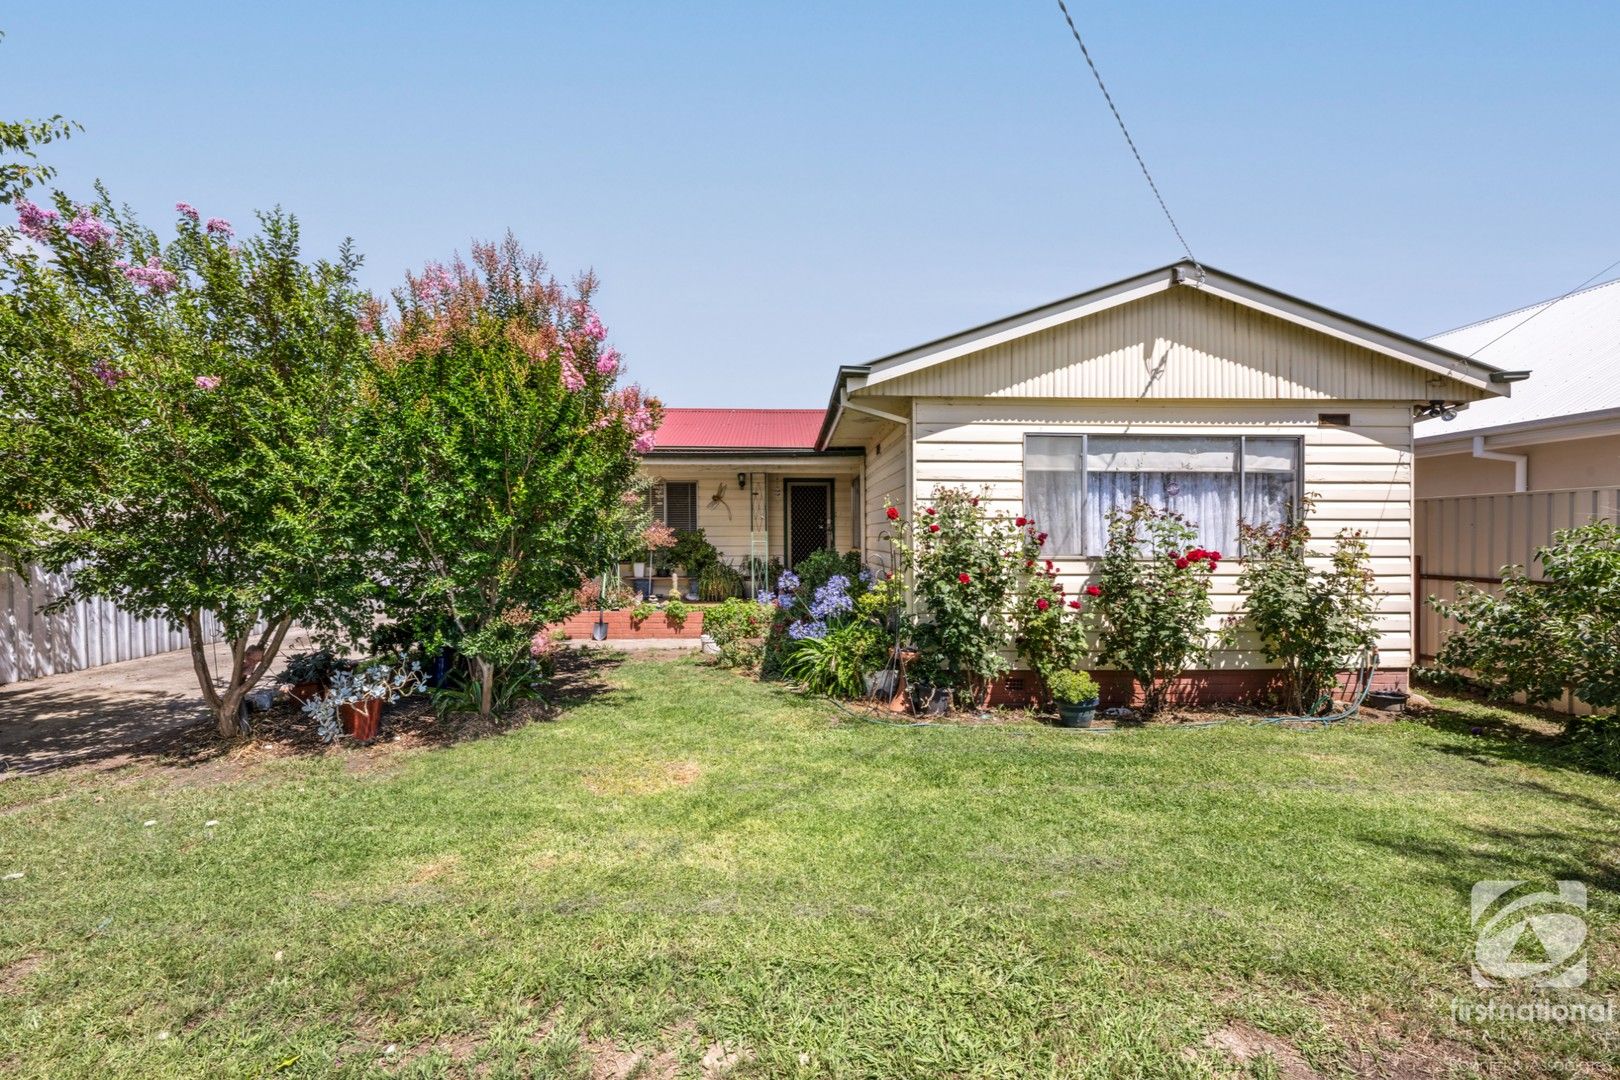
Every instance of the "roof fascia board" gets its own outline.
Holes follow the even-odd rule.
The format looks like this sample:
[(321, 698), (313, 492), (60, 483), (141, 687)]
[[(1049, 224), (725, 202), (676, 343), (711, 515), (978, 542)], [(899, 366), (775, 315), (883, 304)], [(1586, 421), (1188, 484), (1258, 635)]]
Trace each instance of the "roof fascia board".
[(1233, 302), (1417, 366), (1499, 396), (1509, 396), (1509, 384), (1493, 383), (1489, 378), (1496, 368), (1449, 351), (1360, 321), (1220, 272), (1208, 271), (1199, 288)]
[(1567, 416), (1550, 417), (1493, 427), (1470, 429), (1454, 433), (1446, 432), (1417, 437), (1413, 444), (1419, 456), (1430, 457), (1471, 450), (1473, 437), (1483, 436), (1495, 447), (1510, 448), (1620, 434), (1620, 410), (1609, 409)]

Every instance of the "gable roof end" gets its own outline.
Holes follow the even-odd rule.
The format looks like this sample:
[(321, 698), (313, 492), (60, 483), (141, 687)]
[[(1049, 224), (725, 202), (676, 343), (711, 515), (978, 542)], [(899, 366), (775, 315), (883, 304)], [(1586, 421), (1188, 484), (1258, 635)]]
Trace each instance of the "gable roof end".
[(1456, 380), (1495, 395), (1507, 396), (1507, 385), (1491, 379), (1498, 369), (1434, 344), (1368, 323), (1208, 266), (1200, 269), (1184, 260), (874, 360), (869, 364), (868, 387), (1011, 340), (1033, 334), (1182, 285), (1195, 287), (1228, 300)]

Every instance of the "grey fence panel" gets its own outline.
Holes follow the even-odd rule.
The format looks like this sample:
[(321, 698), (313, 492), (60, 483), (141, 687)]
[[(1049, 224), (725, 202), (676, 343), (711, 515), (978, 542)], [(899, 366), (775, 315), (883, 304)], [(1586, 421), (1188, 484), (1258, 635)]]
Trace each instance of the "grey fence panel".
[[(1414, 512), (1415, 590), (1420, 606), (1415, 618), (1417, 663), (1431, 662), (1455, 625), (1436, 611), (1426, 598), (1453, 599), (1467, 585), (1498, 594), (1502, 568), (1512, 565), (1525, 566), (1532, 579), (1540, 574), (1533, 557), (1536, 549), (1549, 543), (1554, 532), (1601, 519), (1620, 522), (1620, 488), (1592, 488), (1488, 495), (1418, 498)], [(1568, 696), (1554, 707), (1583, 716), (1593, 711), (1585, 703)]]

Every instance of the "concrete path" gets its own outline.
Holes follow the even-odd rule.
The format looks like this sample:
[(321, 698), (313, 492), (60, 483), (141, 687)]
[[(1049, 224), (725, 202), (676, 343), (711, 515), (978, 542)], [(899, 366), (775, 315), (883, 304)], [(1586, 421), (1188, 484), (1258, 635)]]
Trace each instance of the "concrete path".
[[(188, 649), (115, 664), (0, 686), (0, 779), (83, 764), (113, 764), (125, 759), (130, 749), (143, 741), (208, 719)], [(290, 632), (273, 666), (278, 669), (286, 654), (311, 648), (306, 632)], [(217, 649), (222, 661), (228, 654), (222, 644)]]

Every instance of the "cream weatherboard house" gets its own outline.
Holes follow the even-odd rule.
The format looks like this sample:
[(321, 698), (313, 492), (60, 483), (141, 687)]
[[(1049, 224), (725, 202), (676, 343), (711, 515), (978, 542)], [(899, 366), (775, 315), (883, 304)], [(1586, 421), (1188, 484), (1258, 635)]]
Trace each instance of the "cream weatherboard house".
[[(1379, 686), (1404, 686), (1411, 663), (1413, 440), (1415, 414), (1508, 394), (1512, 374), (1207, 267), (1177, 263), (838, 372), (826, 410), (671, 410), (644, 467), (659, 484), (661, 513), (676, 528), (700, 527), (734, 564), (776, 559), (790, 565), (819, 546), (861, 550), (871, 566), (889, 563), (886, 506), (915, 507), (942, 486), (980, 490), (997, 508), (1038, 518), (1069, 589), (1083, 585), (1100, 550), (1108, 511), (1138, 497), (1182, 511), (1200, 525), (1202, 546), (1238, 555), (1237, 521), (1275, 520), (1296, 512), (1308, 495), (1309, 523), (1318, 538), (1357, 528), (1368, 537), (1380, 597)], [(1251, 641), (1241, 639), (1186, 683), (1190, 694), (1230, 699), (1265, 687), (1271, 677)], [(1237, 563), (1226, 562), (1215, 582), (1219, 613), (1235, 611)]]

